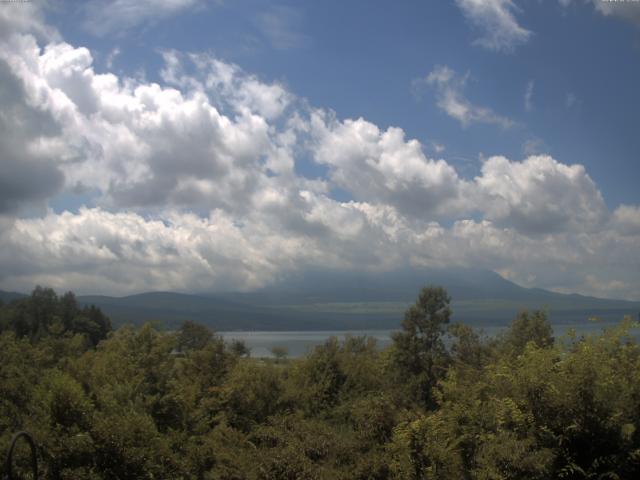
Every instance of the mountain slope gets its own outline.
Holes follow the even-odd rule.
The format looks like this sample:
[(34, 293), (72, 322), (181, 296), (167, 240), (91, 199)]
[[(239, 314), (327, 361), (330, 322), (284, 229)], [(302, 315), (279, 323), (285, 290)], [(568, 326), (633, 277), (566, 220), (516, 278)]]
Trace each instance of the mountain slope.
[[(82, 305), (96, 304), (117, 324), (157, 321), (167, 328), (175, 328), (185, 320), (198, 321), (218, 330), (343, 330), (397, 328), (407, 307), (415, 300), (421, 288), (426, 285), (440, 285), (446, 287), (452, 298), (453, 320), (482, 325), (506, 324), (522, 309), (546, 309), (553, 323), (572, 323), (584, 321), (594, 315), (606, 321), (619, 321), (625, 314), (637, 318), (640, 311), (640, 303), (583, 296), (575, 294), (567, 295), (536, 288), (523, 288), (491, 271), (458, 268), (454, 269), (407, 269), (379, 274), (368, 272), (339, 273), (330, 271), (316, 271), (288, 277), (267, 288), (252, 292), (233, 292), (197, 295), (168, 292), (154, 292), (122, 297), (97, 296), (79, 296), (78, 300)], [(0, 291), (0, 298), (13, 299), (20, 295)]]
[(0, 289), (0, 300), (4, 303), (9, 303), (15, 300), (26, 297), (27, 295), (22, 293), (1, 291)]
[(553, 323), (570, 323), (584, 321), (595, 315), (606, 321), (617, 321), (627, 314), (636, 316), (640, 310), (640, 303), (555, 293), (541, 289), (530, 289), (519, 286), (490, 271), (458, 268), (454, 269), (406, 269), (383, 273), (319, 271), (307, 272), (303, 275), (293, 275), (259, 291), (192, 295), (165, 293), (145, 294), (106, 301), (81, 297), (83, 303), (91, 300), (117, 320), (132, 322), (148, 319), (160, 320), (174, 326), (181, 320), (190, 319), (205, 323), (219, 330), (321, 330), (397, 328), (407, 307), (415, 300), (421, 288), (426, 285), (443, 285), (452, 296), (453, 320), (478, 324), (503, 324), (509, 322), (520, 310), (546, 308)]

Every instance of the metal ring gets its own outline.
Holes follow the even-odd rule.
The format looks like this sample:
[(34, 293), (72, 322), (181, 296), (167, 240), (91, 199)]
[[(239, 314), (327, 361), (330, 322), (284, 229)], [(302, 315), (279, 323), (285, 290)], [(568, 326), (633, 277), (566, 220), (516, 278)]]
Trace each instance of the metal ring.
[(37, 451), (35, 442), (30, 434), (25, 431), (21, 431), (13, 435), (7, 457), (6, 466), (6, 470), (8, 473), (8, 480), (13, 480), (12, 462), (14, 449), (17, 442), (21, 437), (25, 438), (31, 449), (31, 460), (33, 476), (34, 480), (37, 480), (38, 476), (37, 455)]

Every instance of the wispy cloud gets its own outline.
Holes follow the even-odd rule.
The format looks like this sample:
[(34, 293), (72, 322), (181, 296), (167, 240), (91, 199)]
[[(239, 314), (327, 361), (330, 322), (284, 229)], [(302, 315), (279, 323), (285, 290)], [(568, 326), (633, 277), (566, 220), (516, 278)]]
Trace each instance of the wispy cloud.
[(445, 151), (446, 150), (446, 146), (444, 144), (433, 141), (429, 143), (431, 147), (435, 153), (439, 154)]
[(543, 140), (537, 137), (533, 137), (528, 139), (524, 142), (522, 146), (522, 150), (525, 156), (538, 155), (545, 151), (549, 151)]
[(510, 52), (520, 45), (527, 42), (532, 35), (532, 32), (521, 26), (515, 17), (514, 12), (518, 9), (512, 0), (456, 0), (457, 5), (462, 11), (464, 15), (482, 34), (473, 43), (484, 48), (495, 51)]
[(535, 82), (532, 80), (527, 83), (525, 91), (524, 100), (524, 105), (525, 111), (530, 112), (533, 110), (533, 97)]
[(505, 129), (515, 126), (515, 122), (507, 117), (497, 114), (490, 108), (473, 104), (464, 95), (464, 90), (469, 74), (460, 77), (450, 68), (446, 66), (436, 66), (433, 71), (424, 78), (414, 80), (413, 89), (418, 95), (426, 87), (434, 88), (438, 107), (451, 117), (459, 121), (464, 128), (475, 123), (495, 124)]
[(640, 27), (640, 6), (636, 1), (622, 2), (607, 2), (600, 0), (594, 0), (595, 9), (605, 16), (613, 16), (630, 22)]
[[(591, 0), (596, 11), (607, 17), (612, 17), (632, 23), (640, 27), (640, 6), (637, 1), (632, 0), (624, 1)], [(573, 4), (575, 0), (558, 0), (562, 6), (566, 8)], [(576, 3), (588, 3), (588, 0), (584, 2), (575, 2)]]
[(568, 92), (566, 96), (565, 105), (566, 103), (567, 108), (571, 108), (580, 104), (580, 101), (576, 94), (572, 92)]
[(120, 48), (116, 47), (116, 48), (112, 49), (105, 59), (105, 66), (106, 66), (108, 70), (112, 70), (115, 60), (120, 54), (121, 52)]
[(86, 30), (98, 36), (116, 33), (122, 33), (142, 25), (153, 23), (157, 21), (183, 12), (192, 9), (202, 7), (211, 2), (204, 0), (90, 0), (83, 5), (85, 16), (83, 25)]
[(275, 6), (257, 16), (256, 22), (260, 30), (274, 49), (281, 50), (287, 50), (306, 46), (309, 42), (310, 38), (298, 30), (298, 25), (302, 22), (302, 17), (299, 11), (290, 7), (280, 6)]
[[(640, 6), (637, 2), (632, 0), (626, 1), (614, 1), (592, 0), (595, 10), (605, 16), (609, 16), (618, 18), (640, 26)], [(559, 0), (559, 2), (563, 7), (567, 7), (573, 3), (573, 0)]]

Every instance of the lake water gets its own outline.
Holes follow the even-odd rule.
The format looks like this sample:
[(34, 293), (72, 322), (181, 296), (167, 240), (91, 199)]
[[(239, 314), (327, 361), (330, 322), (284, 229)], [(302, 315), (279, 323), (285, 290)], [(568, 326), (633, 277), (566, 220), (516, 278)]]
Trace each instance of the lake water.
[[(333, 336), (343, 340), (347, 335), (356, 336), (366, 336), (375, 338), (379, 347), (383, 348), (391, 344), (391, 335), (394, 330), (357, 330), (353, 331), (259, 331), (252, 332), (240, 331), (218, 332), (227, 340), (241, 340), (250, 348), (252, 357), (272, 357), (271, 348), (276, 347), (283, 347), (287, 349), (289, 357), (298, 357), (304, 355)], [(572, 327), (579, 334), (600, 333), (603, 329), (612, 327), (617, 324), (591, 322), (574, 324), (559, 324), (553, 325), (555, 338), (563, 337)], [(497, 326), (488, 325), (477, 328), (490, 337), (507, 328), (503, 325)], [(636, 338), (640, 337), (640, 329), (636, 328), (633, 332)]]

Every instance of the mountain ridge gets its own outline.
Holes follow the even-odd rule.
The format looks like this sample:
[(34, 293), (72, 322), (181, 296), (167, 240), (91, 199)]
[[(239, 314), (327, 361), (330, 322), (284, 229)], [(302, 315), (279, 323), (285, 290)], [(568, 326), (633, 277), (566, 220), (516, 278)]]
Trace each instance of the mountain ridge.
[[(177, 328), (183, 320), (199, 321), (219, 331), (238, 330), (351, 330), (381, 328), (398, 328), (405, 309), (414, 301), (423, 285), (440, 285), (447, 289), (452, 298), (453, 320), (479, 325), (508, 323), (521, 309), (547, 309), (552, 323), (577, 323), (595, 315), (606, 321), (617, 321), (627, 314), (637, 316), (640, 309), (640, 302), (599, 298), (577, 294), (563, 294), (539, 288), (522, 287), (492, 271), (456, 268), (451, 269), (401, 269), (381, 274), (373, 272), (338, 272), (327, 270), (318, 270), (301, 275), (291, 275), (268, 287), (251, 292), (185, 293), (160, 291), (139, 293), (120, 297), (103, 295), (78, 295), (78, 302), (82, 305), (94, 304), (110, 316), (116, 325), (127, 323), (139, 324), (145, 321), (158, 321), (166, 328)], [(25, 294), (0, 291), (0, 300), (11, 301)]]

